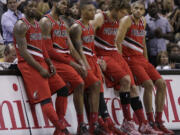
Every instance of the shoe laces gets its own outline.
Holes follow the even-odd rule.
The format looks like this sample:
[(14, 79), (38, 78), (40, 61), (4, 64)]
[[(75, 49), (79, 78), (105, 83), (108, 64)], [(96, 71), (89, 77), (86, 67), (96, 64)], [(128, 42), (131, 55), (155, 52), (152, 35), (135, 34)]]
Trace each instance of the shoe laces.
[(85, 133), (88, 132), (87, 125), (88, 124), (82, 123), (80, 126), (80, 131), (81, 133)]
[(134, 128), (135, 130), (135, 122), (131, 120), (132, 121), (127, 121), (127, 122), (133, 130)]
[(61, 131), (63, 132), (67, 135), (71, 135), (70, 134), (67, 128), (66, 128), (63, 130)]

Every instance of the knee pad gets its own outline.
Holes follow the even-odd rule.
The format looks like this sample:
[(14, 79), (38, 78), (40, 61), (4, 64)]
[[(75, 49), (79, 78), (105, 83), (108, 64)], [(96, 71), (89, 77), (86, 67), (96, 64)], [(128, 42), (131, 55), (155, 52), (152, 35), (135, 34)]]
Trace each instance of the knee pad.
[(57, 91), (57, 96), (67, 97), (69, 95), (69, 91), (67, 87), (66, 86), (62, 88)]
[(46, 99), (40, 102), (41, 105), (44, 105), (52, 102), (51, 98), (47, 98), (49, 99)]

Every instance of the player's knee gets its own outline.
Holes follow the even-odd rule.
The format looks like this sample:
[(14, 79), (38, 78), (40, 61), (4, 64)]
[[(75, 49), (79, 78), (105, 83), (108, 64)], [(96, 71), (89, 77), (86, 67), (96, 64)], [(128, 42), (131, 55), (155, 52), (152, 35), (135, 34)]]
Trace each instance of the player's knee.
[[(96, 87), (96, 91), (99, 92), (100, 90), (101, 85), (101, 81), (98, 81), (94, 83), (93, 86), (95, 89)], [(97, 91), (98, 88), (99, 91)]]
[(57, 92), (57, 96), (67, 97), (69, 94), (69, 90), (67, 86), (64, 86), (64, 87), (58, 90)]
[(47, 98), (49, 99), (46, 99), (40, 102), (40, 103), (42, 106), (49, 103), (53, 103), (52, 102), (51, 98)]
[(131, 80), (130, 81), (130, 76), (127, 76), (123, 77), (120, 81), (121, 88), (122, 87), (128, 88), (126, 87), (130, 88)]
[(82, 82), (76, 87), (80, 90), (84, 90), (84, 86), (85, 86), (84, 82)]
[(81, 83), (74, 89), (74, 93), (81, 94), (85, 93), (84, 92), (84, 85), (85, 85), (83, 81), (82, 83)]
[(157, 89), (164, 90), (166, 89), (166, 84), (164, 80), (162, 79), (160, 79), (156, 81), (155, 84), (157, 88)]
[(152, 81), (150, 80), (149, 80), (145, 82), (144, 81), (143, 86), (145, 89), (146, 90), (150, 92), (154, 89), (154, 86)]
[(130, 93), (131, 97), (135, 97), (139, 96), (139, 95), (136, 85), (133, 85), (131, 88)]

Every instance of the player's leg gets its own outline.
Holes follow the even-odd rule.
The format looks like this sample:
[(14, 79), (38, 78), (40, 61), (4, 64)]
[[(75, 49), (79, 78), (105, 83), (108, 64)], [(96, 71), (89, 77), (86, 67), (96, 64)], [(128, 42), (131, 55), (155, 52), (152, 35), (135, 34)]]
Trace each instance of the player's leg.
[(154, 83), (155, 85), (157, 90), (155, 98), (156, 112), (155, 116), (155, 120), (157, 128), (164, 132), (166, 134), (174, 134), (174, 132), (170, 130), (169, 130), (163, 125), (162, 114), (164, 107), (166, 92), (166, 84), (165, 82), (155, 68), (149, 63), (146, 65), (148, 65), (147, 68), (147, 72), (152, 80), (156, 83)]

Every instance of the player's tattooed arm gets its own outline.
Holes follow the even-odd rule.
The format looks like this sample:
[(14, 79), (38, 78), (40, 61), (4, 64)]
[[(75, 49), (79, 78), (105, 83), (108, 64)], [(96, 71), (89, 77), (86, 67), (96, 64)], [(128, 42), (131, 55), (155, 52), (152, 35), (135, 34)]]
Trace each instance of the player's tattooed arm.
[(129, 28), (130, 27), (132, 22), (131, 21), (131, 20), (129, 16), (125, 16), (125, 17), (121, 19), (119, 23), (119, 27), (117, 33), (116, 40), (115, 38), (115, 43), (117, 47), (119, 52), (122, 54), (122, 45), (121, 45)]
[(73, 24), (70, 30), (70, 36), (73, 44), (75, 48), (80, 55), (87, 69), (90, 69), (90, 67), (87, 61), (86, 57), (83, 52), (82, 43), (81, 37), (82, 33), (82, 29), (81, 28), (78, 24), (74, 24), (74, 26)]
[(41, 66), (32, 56), (28, 51), (27, 48), (26, 33), (28, 29), (28, 28), (24, 22), (20, 20), (21, 21), (19, 21), (15, 24), (13, 33), (16, 40), (18, 49), (21, 56), (21, 57), (25, 58), (24, 59), (27, 63), (38, 71), (39, 71), (42, 76), (46, 78), (50, 76), (49, 75), (48, 71)]
[[(51, 31), (52, 27), (51, 22), (47, 19), (49, 18), (44, 17), (39, 21), (41, 22), (39, 22), (42, 34), (42, 36), (43, 40), (51, 40)], [(49, 57), (47, 49), (43, 41), (43, 50), (45, 59), (45, 60), (49, 67), (51, 74), (52, 75), (54, 75), (56, 72), (56, 70), (50, 58)]]

